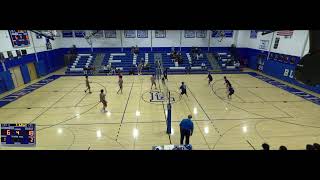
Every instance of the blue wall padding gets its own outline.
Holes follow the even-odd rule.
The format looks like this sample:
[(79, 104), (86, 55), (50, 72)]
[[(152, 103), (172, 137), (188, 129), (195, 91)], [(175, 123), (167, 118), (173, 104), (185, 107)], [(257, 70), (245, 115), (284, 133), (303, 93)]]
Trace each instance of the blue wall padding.
[(0, 84), (1, 82), (0, 89), (1, 89), (0, 91), (7, 91), (11, 90), (15, 88), (14, 83), (12, 79), (10, 71), (3, 71), (5, 72), (0, 72), (0, 77), (1, 79)]
[(20, 65), (20, 68), (23, 79), (25, 84), (29, 83), (31, 80), (28, 68), (26, 64), (22, 64), (24, 65)]

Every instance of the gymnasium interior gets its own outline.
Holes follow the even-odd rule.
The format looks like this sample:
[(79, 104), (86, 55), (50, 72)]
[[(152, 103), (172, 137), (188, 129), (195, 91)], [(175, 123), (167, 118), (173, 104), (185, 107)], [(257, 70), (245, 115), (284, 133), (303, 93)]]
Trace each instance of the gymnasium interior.
[[(318, 149), (320, 141), (320, 94), (320, 77), (315, 67), (319, 65), (319, 61), (314, 61), (320, 48), (320, 32), (311, 30), (0, 30), (0, 107), (1, 139), (0, 150), (190, 150), (259, 150), (264, 149), (277, 150), (281, 149), (294, 150)], [(181, 145), (180, 122), (191, 114), (194, 129), (189, 144)], [(98, 98), (102, 89), (106, 93), (107, 112), (101, 112), (102, 105)], [(230, 81), (234, 90), (233, 98), (228, 98), (224, 77)], [(118, 79), (119, 73), (123, 78), (123, 93), (117, 93), (119, 88)], [(180, 86), (183, 81), (186, 85), (187, 95), (180, 96)], [(86, 93), (86, 75), (90, 83), (92, 93)], [(156, 77), (156, 89), (151, 87), (151, 75)], [(208, 72), (214, 77), (212, 83), (208, 84)], [(168, 79), (162, 80), (165, 71)], [(141, 74), (137, 72), (141, 66)]]

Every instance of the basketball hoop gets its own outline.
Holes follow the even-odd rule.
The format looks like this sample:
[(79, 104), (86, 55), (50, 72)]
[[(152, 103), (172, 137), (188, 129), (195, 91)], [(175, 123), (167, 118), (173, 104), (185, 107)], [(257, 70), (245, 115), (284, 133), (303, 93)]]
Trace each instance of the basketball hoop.
[(222, 42), (223, 38), (224, 40), (225, 34), (224, 30), (214, 30), (211, 32), (216, 34), (212, 37), (219, 39), (218, 40), (218, 42)]
[(89, 45), (92, 45), (93, 41), (93, 37), (94, 38), (96, 34), (100, 32), (100, 30), (93, 30), (95, 31), (90, 31), (92, 32), (88, 35), (85, 35), (85, 38)]
[(57, 30), (50, 30), (49, 32), (52, 36), (57, 37), (57, 33), (58, 35)]
[(85, 37), (85, 38), (88, 44), (91, 45), (92, 45), (92, 37), (88, 36)]
[(218, 31), (218, 35), (217, 33), (219, 39), (218, 40), (219, 42), (223, 42), (222, 41), (225, 36), (225, 32), (222, 30)]
[(34, 33), (38, 36), (48, 38), (46, 39), (54, 40), (54, 37), (58, 37), (60, 36), (57, 31), (58, 30), (29, 30)]

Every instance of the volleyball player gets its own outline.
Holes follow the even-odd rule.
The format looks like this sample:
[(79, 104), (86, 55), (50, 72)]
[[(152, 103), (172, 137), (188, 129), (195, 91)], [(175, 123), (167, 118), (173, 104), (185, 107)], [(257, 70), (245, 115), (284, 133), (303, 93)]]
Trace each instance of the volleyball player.
[[(235, 92), (234, 91), (230, 82), (226, 77), (225, 75), (224, 77), (225, 83), (224, 83), (226, 86), (227, 91), (226, 91), (228, 98), (230, 97), (231, 99), (231, 95)], [(230, 96), (230, 93), (233, 89), (233, 92)]]
[(162, 80), (162, 84), (165, 85), (165, 77), (164, 76), (160, 79)]
[(186, 89), (186, 86), (184, 82), (182, 82), (180, 88), (179, 89), (181, 90), (180, 97), (180, 99), (183, 94), (184, 94), (188, 97)]
[(103, 110), (102, 108), (103, 112), (108, 112), (106, 111), (107, 103), (107, 102), (105, 98), (106, 94), (104, 94), (104, 90), (102, 88), (101, 90), (100, 93), (101, 91), (100, 96), (100, 101), (103, 105)]
[(122, 74), (119, 74), (119, 81), (118, 79), (119, 91), (118, 89), (117, 94), (118, 94), (120, 90), (122, 95), (123, 83), (123, 78)]
[(228, 86), (232, 86), (231, 85), (230, 81), (225, 77), (227, 76), (224, 76), (225, 83), (223, 84), (225, 84), (227, 89), (230, 87)]
[(212, 80), (213, 82), (213, 78), (210, 72), (208, 72), (208, 77), (207, 75), (208, 80), (208, 84), (210, 87)]
[(156, 81), (155, 76), (156, 75), (152, 75), (151, 80), (151, 91), (154, 84), (155, 88), (156, 89), (157, 89), (155, 79)]
[(164, 78), (164, 79), (168, 81), (167, 73), (168, 69), (167, 66), (164, 70), (163, 74)]
[(231, 99), (231, 97), (234, 93), (234, 90), (232, 86), (230, 85), (232, 84), (229, 84), (228, 91), (228, 99)]
[(87, 74), (85, 77), (86, 79), (86, 84), (87, 90), (86, 88), (85, 93), (86, 93), (88, 89), (90, 94), (93, 92), (91, 92), (91, 88), (89, 82)]
[(143, 63), (141, 61), (138, 65), (138, 75), (142, 75), (142, 73)]

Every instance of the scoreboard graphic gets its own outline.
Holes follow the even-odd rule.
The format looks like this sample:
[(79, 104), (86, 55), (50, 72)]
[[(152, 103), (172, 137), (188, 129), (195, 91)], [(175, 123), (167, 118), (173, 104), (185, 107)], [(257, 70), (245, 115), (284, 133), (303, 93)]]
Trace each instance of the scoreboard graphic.
[(1, 144), (4, 145), (8, 145), (27, 146), (35, 146), (36, 144), (36, 125), (34, 124), (1, 124)]
[(30, 41), (27, 30), (9, 30), (9, 32), (12, 44), (14, 48), (26, 47), (30, 45)]

